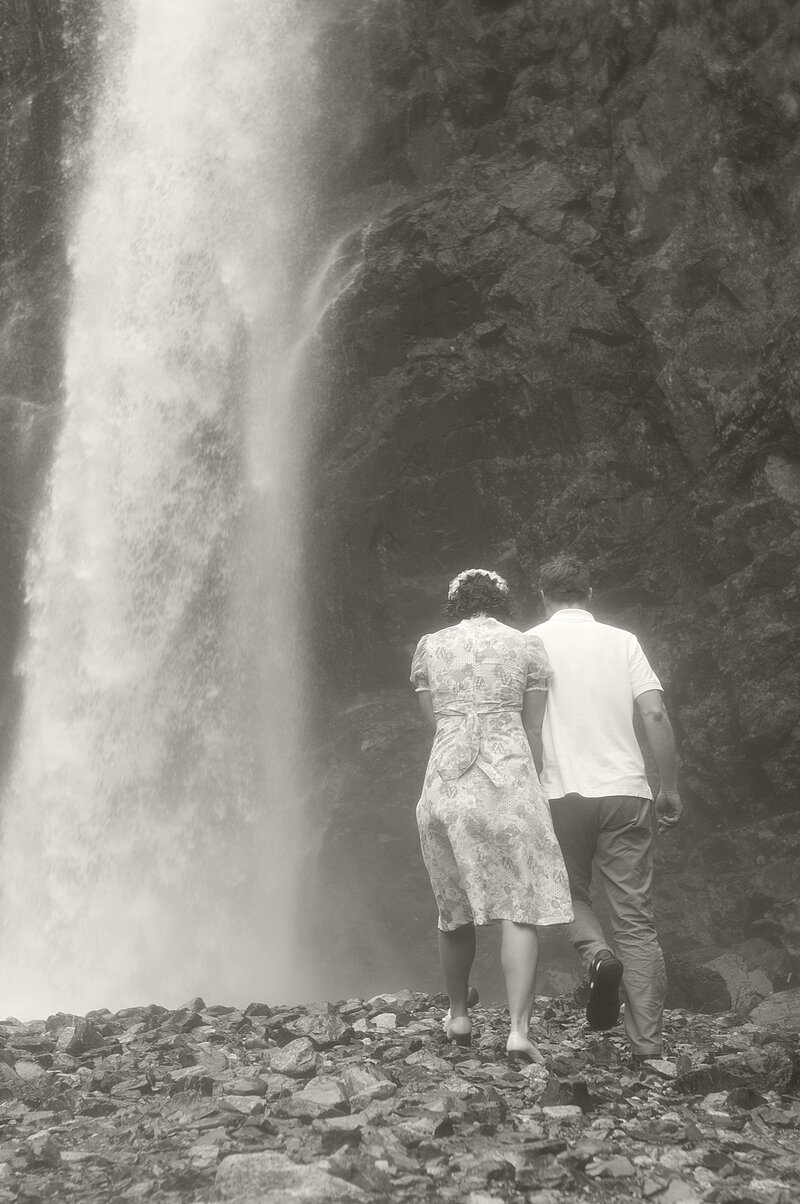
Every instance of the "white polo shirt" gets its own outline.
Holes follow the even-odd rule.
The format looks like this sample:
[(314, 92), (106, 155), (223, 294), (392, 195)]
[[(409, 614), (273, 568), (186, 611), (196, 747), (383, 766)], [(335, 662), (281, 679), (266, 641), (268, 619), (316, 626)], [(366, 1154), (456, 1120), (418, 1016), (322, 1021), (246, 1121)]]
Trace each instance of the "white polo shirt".
[(662, 689), (634, 634), (596, 621), (586, 609), (566, 608), (553, 615), (548, 621), (531, 629), (543, 642), (552, 666), (543, 731), (544, 768), (541, 781), (548, 798), (555, 799), (574, 792), (589, 798), (616, 795), (653, 798), (645, 774), (644, 761), (633, 727), (634, 700), (645, 691)]

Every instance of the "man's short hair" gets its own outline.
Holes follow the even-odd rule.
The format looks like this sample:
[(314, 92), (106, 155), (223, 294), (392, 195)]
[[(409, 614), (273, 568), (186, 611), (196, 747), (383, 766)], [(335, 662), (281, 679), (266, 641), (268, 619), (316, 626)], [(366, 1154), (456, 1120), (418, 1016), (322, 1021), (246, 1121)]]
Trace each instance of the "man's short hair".
[(548, 598), (557, 602), (572, 603), (584, 601), (589, 597), (591, 591), (589, 569), (576, 557), (564, 554), (560, 554), (545, 563), (540, 569), (539, 586), (543, 594)]

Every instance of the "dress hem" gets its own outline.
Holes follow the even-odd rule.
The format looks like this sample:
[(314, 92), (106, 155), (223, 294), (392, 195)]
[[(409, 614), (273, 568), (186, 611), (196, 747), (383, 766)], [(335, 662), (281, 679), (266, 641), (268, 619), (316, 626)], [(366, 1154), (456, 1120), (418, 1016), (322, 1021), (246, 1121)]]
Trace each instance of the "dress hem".
[(515, 923), (538, 927), (558, 926), (570, 923), (574, 920), (574, 912), (565, 913), (558, 913), (555, 917), (552, 913), (544, 918), (531, 919), (517, 915), (511, 916), (477, 916), (446, 927), (442, 924), (440, 916), (437, 927), (441, 931), (450, 932), (471, 923), (477, 927), (487, 926), (498, 923), (505, 919), (510, 920)]

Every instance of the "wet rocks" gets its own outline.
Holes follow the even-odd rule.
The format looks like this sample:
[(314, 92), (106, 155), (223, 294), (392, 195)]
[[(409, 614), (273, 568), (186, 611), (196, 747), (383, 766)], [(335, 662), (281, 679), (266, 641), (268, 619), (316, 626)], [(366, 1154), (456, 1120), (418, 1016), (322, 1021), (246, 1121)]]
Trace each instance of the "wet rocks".
[[(59, 1051), (85, 1030), (80, 1017), (54, 1016), (45, 1023), (0, 1023), (0, 1202), (44, 1198), (75, 1201), (146, 1199), (156, 1204), (306, 1200), (469, 1200), (521, 1204), (568, 1199), (579, 1190), (587, 1204), (601, 1204), (613, 1188), (615, 1200), (701, 1200), (708, 1204), (756, 1196), (768, 1204), (792, 1204), (800, 1186), (800, 1103), (796, 1091), (800, 1051), (796, 1035), (729, 1012), (718, 1015), (668, 1011), (664, 1057), (633, 1066), (620, 1028), (602, 1036), (590, 1033), (572, 996), (538, 1000), (534, 1031), (548, 1065), (511, 1068), (504, 1058), (506, 1019), (501, 1007), (474, 1006), (475, 1037), (469, 1050), (446, 1043), (442, 1029), (443, 1003), (417, 992), (293, 1008), (249, 1008), (246, 1026), (241, 1011), (194, 1002), (188, 1009), (132, 1009), (87, 1020), (104, 1040), (76, 1057)], [(286, 1042), (288, 1023), (311, 1027), (322, 1017), (341, 1019), (341, 1040), (320, 1051), (306, 1035)], [(388, 1015), (409, 1018), (391, 1029), (380, 1019)]]
[(717, 1056), (709, 1065), (690, 1070), (677, 1076), (675, 1083), (677, 1090), (710, 1092), (744, 1086), (756, 1092), (782, 1091), (787, 1088), (792, 1079), (794, 1071), (794, 1060), (785, 1050), (775, 1046), (767, 1046), (760, 1049), (752, 1049)]

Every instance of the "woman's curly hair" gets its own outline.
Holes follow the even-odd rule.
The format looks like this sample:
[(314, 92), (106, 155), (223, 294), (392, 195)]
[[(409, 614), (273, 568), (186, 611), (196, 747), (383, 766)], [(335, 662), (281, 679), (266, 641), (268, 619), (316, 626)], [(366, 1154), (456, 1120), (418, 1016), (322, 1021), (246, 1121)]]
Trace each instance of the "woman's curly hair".
[(444, 612), (447, 617), (456, 620), (461, 620), (482, 613), (502, 621), (510, 619), (513, 613), (513, 603), (507, 588), (503, 589), (487, 575), (477, 574), (468, 577), (459, 583), (451, 597), (445, 603)]

